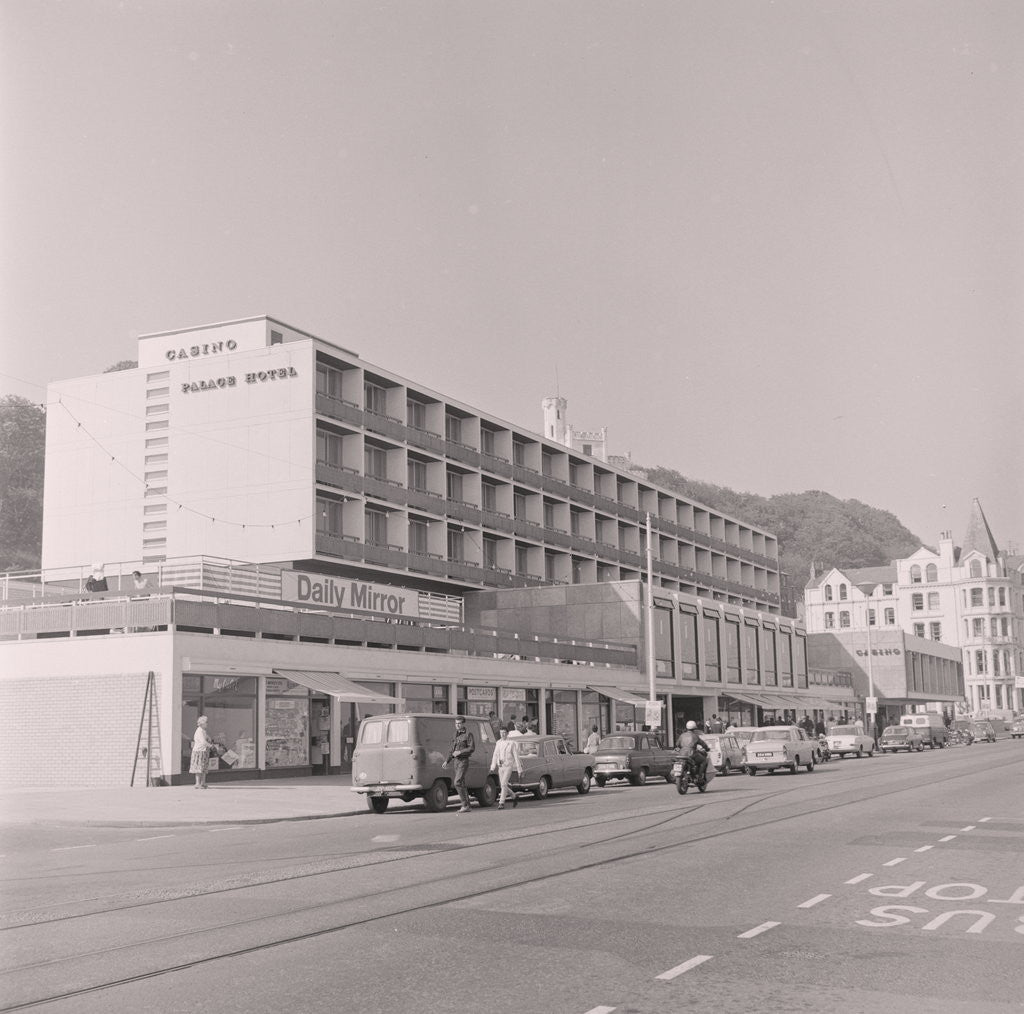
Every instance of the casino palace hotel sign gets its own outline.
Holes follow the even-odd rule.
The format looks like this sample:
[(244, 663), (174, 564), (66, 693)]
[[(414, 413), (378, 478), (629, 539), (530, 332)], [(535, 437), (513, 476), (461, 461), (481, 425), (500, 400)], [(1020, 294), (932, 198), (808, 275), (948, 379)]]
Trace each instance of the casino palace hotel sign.
[(405, 589), (324, 575), (292, 571), (282, 571), (282, 600), (309, 606), (317, 606), (329, 609), (362, 611), (389, 618), (420, 618), (419, 593)]

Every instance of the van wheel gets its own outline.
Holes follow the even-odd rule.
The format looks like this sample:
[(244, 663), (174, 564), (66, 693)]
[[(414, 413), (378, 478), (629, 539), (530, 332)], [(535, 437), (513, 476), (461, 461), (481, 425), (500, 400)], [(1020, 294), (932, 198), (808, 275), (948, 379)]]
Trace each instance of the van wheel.
[(856, 755), (858, 759), (863, 757), (863, 748), (862, 746), (858, 746), (856, 753)]
[(920, 741), (916, 744), (916, 748), (917, 752), (922, 752), (924, 748), (923, 740), (921, 741)]
[(449, 791), (447, 783), (442, 779), (437, 779), (431, 786), (424, 795), (424, 803), (427, 810), (431, 812), (440, 812), (446, 809), (449, 796)]
[(367, 803), (370, 810), (377, 814), (383, 814), (388, 808), (390, 800), (389, 796), (375, 796), (367, 795)]
[(491, 807), (497, 799), (499, 789), (498, 785), (493, 776), (488, 776), (483, 786), (474, 793), (475, 796), (481, 808)]
[(551, 786), (551, 779), (546, 775), (541, 777), (539, 782), (533, 793), (536, 799), (541, 800), (547, 797), (549, 791)]
[(589, 771), (584, 771), (582, 779), (576, 786), (577, 792), (582, 795), (589, 793), (591, 786), (591, 776)]
[(728, 759), (726, 759), (723, 764), (722, 776), (724, 777), (729, 775), (731, 772), (731, 767), (730, 763)]

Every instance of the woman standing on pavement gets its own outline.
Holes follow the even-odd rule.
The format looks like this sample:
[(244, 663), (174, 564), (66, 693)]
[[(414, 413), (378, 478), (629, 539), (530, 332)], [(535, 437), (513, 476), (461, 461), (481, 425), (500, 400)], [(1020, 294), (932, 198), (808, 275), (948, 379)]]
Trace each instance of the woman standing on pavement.
[(196, 776), (195, 787), (204, 789), (208, 787), (206, 783), (212, 740), (207, 731), (208, 718), (204, 715), (199, 717), (193, 739), (189, 771)]

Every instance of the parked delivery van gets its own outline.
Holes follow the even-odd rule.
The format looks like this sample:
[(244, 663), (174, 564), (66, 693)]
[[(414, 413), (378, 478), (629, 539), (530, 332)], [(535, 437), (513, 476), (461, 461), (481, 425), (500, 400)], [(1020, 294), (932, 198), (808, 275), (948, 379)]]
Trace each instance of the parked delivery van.
[(901, 715), (900, 725), (912, 727), (920, 732), (924, 741), (933, 749), (937, 746), (944, 748), (948, 740), (948, 732), (942, 715), (933, 712)]
[[(449, 798), (454, 792), (454, 762), (442, 768), (455, 734), (455, 714), (387, 714), (368, 717), (360, 723), (352, 761), (352, 791), (365, 795), (369, 809), (376, 813), (384, 813), (392, 797), (408, 802), (420, 797), (429, 811), (438, 812), (446, 808)], [(482, 807), (491, 806), (496, 800), (499, 788), (497, 775), (489, 771), (495, 744), (495, 735), (487, 719), (461, 715), (465, 718), (467, 731), (473, 734), (475, 745), (466, 779), (467, 788)]]

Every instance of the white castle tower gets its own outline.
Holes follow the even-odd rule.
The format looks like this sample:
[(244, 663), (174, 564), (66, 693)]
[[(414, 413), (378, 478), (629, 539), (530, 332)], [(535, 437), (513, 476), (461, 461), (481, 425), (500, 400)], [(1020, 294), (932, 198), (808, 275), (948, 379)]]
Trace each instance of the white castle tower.
[(602, 461), (607, 461), (607, 428), (603, 427), (599, 430), (577, 430), (567, 420), (567, 399), (560, 396), (544, 398), (542, 402), (544, 424), (543, 431), (544, 436), (580, 453), (597, 458)]

